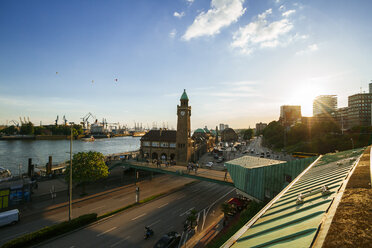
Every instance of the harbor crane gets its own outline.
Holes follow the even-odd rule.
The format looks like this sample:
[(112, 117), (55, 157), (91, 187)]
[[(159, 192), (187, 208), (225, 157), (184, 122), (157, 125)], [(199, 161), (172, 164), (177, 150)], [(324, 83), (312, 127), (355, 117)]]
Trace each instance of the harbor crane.
[(12, 123), (17, 127), (19, 127), (19, 122), (15, 121), (16, 120), (12, 120), (8, 123)]
[(57, 115), (55, 122), (56, 127), (58, 124), (59, 116)]
[(67, 119), (65, 118), (65, 114), (63, 117), (64, 124), (66, 127), (67, 123)]
[(89, 129), (89, 121), (88, 121), (90, 117), (94, 119), (92, 120), (95, 120), (97, 118), (90, 112), (87, 114), (82, 118), (81, 117), (83, 126), (84, 129)]

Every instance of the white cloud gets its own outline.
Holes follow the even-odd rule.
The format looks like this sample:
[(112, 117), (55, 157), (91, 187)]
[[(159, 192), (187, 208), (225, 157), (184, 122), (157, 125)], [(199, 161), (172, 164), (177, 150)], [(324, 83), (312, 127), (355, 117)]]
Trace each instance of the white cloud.
[(282, 12), (282, 16), (287, 17), (296, 12), (296, 10), (289, 10), (283, 13)]
[(177, 33), (176, 29), (173, 29), (169, 34), (170, 39), (171, 38), (174, 38), (175, 37)]
[(297, 53), (296, 51), (296, 55), (302, 55), (311, 53), (317, 51), (319, 49), (317, 44), (313, 44), (309, 45), (306, 49), (298, 51)]
[(279, 11), (284, 11), (285, 10), (285, 6), (283, 5), (282, 4), (279, 8)]
[(184, 12), (179, 12), (181, 13), (178, 12), (174, 12), (173, 16), (178, 18), (182, 18), (185, 14)]
[(194, 1), (195, 0), (185, 0), (189, 3), (192, 4)]
[(277, 4), (280, 3), (280, 0), (275, 0), (275, 4), (276, 2)]
[(211, 36), (219, 33), (221, 28), (228, 26), (233, 23), (237, 21), (244, 13), (246, 9), (243, 6), (244, 0), (211, 0), (211, 8), (206, 12), (201, 12), (195, 19), (193, 23), (187, 29), (184, 35), (183, 34), (183, 39), (187, 41), (197, 37), (206, 36)]
[(280, 20), (271, 22), (267, 21), (267, 17), (272, 14), (272, 9), (269, 9), (257, 16), (257, 20), (250, 23), (236, 31), (233, 36), (233, 41), (231, 45), (234, 48), (240, 49), (242, 53), (246, 54), (250, 54), (255, 48), (266, 48), (270, 47), (272, 48), (281, 45), (287, 44), (291, 38), (285, 35), (293, 29), (293, 24), (288, 18), (284, 18)]

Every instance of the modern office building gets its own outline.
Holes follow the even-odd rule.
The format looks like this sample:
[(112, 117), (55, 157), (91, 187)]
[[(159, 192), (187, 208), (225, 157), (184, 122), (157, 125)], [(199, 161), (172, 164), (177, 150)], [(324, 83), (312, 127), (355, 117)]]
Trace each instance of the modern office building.
[(372, 98), (372, 94), (371, 92), (369, 93), (361, 93), (352, 95), (348, 97), (348, 125), (350, 128), (356, 126), (370, 126), (371, 124), (371, 110)]
[(284, 105), (280, 107), (280, 117), (279, 121), (285, 126), (291, 126), (298, 122), (302, 121), (301, 120), (302, 115), (301, 114), (301, 106), (295, 105)]
[(313, 104), (313, 116), (322, 115), (326, 116), (330, 116), (336, 112), (337, 108), (337, 96), (335, 95), (320, 95), (315, 98)]

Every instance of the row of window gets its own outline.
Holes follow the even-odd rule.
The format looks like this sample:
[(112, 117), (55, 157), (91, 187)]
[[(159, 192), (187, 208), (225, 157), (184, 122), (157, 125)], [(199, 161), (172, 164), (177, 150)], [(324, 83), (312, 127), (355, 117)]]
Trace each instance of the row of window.
[(141, 144), (144, 146), (150, 147), (148, 146), (157, 147), (163, 147), (168, 148), (166, 147), (174, 148), (176, 147), (176, 143), (160, 142), (150, 142), (146, 141)]

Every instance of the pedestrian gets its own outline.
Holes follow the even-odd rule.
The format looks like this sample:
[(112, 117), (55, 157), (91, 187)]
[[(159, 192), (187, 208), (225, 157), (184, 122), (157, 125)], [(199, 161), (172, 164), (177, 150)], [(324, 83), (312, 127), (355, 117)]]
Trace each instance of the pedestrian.
[(198, 163), (196, 163), (195, 168), (195, 174), (197, 174), (197, 171), (199, 167)]

